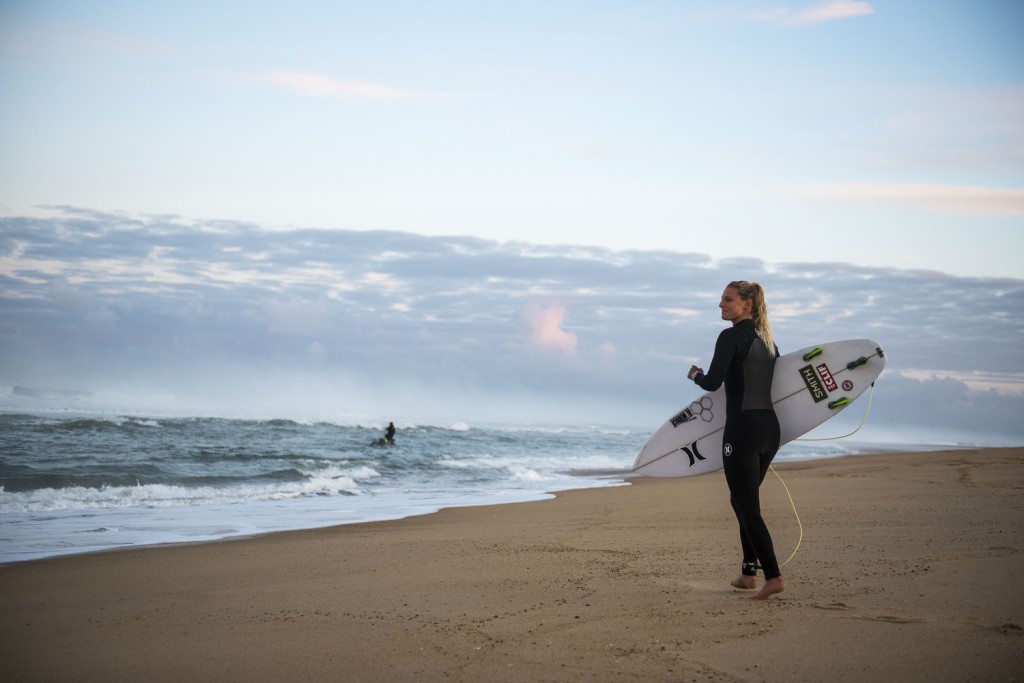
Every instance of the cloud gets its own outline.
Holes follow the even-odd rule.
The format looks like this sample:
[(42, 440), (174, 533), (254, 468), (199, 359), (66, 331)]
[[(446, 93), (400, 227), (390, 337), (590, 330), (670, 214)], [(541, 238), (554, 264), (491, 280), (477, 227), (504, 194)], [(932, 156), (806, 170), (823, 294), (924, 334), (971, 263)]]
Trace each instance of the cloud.
[(531, 341), (540, 348), (557, 350), (575, 354), (577, 346), (577, 334), (561, 329), (567, 314), (566, 308), (559, 304), (542, 305), (532, 304), (526, 310), (526, 319), (531, 331)]
[(937, 370), (917, 370), (910, 368), (901, 371), (902, 376), (912, 380), (924, 382), (932, 380), (954, 380), (962, 384), (972, 391), (987, 392), (1009, 396), (1024, 396), (1024, 372), (997, 373), (973, 371), (967, 372), (961, 372)]
[(805, 25), (869, 15), (875, 11), (869, 2), (850, 0), (831, 0), (809, 8), (790, 13), (782, 20), (786, 23), (794, 25)]
[(1024, 188), (1000, 188), (954, 185), (858, 182), (809, 184), (798, 187), (797, 192), (807, 198), (890, 206), (897, 206), (940, 213), (999, 216), (1024, 216)]
[(327, 306), (324, 300), (308, 302), (298, 298), (293, 298), (286, 301), (275, 300), (268, 302), (267, 309), (269, 316), (269, 330), (290, 335), (300, 335), (304, 336), (315, 335), (321, 329), (327, 313)]
[(354, 80), (345, 80), (319, 74), (285, 71), (273, 71), (253, 77), (257, 82), (297, 92), (310, 97), (363, 101), (391, 102), (412, 100), (420, 98), (421, 94), (411, 90)]
[(787, 7), (779, 7), (766, 10), (748, 13), (745, 18), (752, 21), (766, 22), (794, 26), (802, 26), (837, 20), (869, 15), (875, 11), (869, 2), (853, 0), (830, 0), (804, 9), (794, 10)]
[(890, 363), (878, 383), (871, 423), (894, 430), (983, 432), (1024, 443), (1024, 346), (1024, 280), (957, 277), (941, 273), (855, 266), (841, 262), (768, 264), (753, 258), (717, 262), (705, 255), (533, 245), (383, 231), (269, 230), (248, 223), (186, 221), (170, 216), (145, 217), (63, 208), (49, 218), (0, 217), (0, 384), (89, 391), (130, 387), (139, 395), (175, 395), (188, 412), (217, 398), (212, 411), (256, 404), (271, 405), (281, 386), (321, 386), (306, 405), (288, 402), (281, 410), (364, 413), (376, 405), (417, 417), (500, 421), (533, 418), (635, 426), (657, 423), (689, 398), (693, 389), (680, 378), (691, 363), (707, 364), (722, 323), (716, 309), (722, 285), (740, 277), (765, 284), (776, 338), (783, 352), (833, 340), (868, 337), (883, 345)]
[(1017, 85), (958, 85), (938, 87), (923, 86), (900, 88), (897, 92), (880, 93), (888, 101), (889, 113), (870, 134), (856, 141), (862, 154), (884, 169), (910, 169), (919, 177), (933, 175), (936, 168), (946, 172), (953, 170), (963, 177), (968, 170), (976, 177), (984, 177), (993, 171), (1019, 169), (1024, 162), (1024, 88)]

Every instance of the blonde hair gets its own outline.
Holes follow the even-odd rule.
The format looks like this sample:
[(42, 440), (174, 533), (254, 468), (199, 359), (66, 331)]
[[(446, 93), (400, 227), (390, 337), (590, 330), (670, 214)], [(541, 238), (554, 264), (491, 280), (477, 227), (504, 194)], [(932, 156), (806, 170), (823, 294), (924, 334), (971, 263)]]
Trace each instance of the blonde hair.
[(726, 287), (735, 289), (743, 301), (752, 300), (752, 319), (758, 335), (767, 347), (773, 357), (777, 351), (769, 319), (764, 288), (758, 282), (742, 281), (732, 281)]

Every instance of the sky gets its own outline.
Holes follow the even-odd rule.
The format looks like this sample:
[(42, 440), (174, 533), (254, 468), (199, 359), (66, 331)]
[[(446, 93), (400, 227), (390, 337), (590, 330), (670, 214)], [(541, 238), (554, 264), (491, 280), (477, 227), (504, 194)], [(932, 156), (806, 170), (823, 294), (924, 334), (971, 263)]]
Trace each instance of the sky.
[(1024, 308), (1024, 3), (1012, 0), (582, 2), (25, 2), (2, 0), (0, 17), (0, 384), (147, 395), (155, 405), (238, 406), (361, 414), (600, 421), (644, 424), (688, 400), (678, 381), (691, 361), (707, 362), (720, 323), (715, 306), (723, 285), (734, 278), (764, 281), (783, 352), (828, 339), (871, 337), (891, 351), (878, 422), (943, 435), (958, 430), (1024, 440), (1024, 356), (1018, 348)]
[(417, 234), (708, 253), (720, 257), (756, 255), (773, 262), (832, 260), (973, 275), (1023, 276), (1021, 227), (1024, 204), (1024, 3), (1014, 0), (523, 1), (295, 2), (30, 2), (0, 1), (0, 216), (36, 215), (51, 205), (213, 220), (242, 220), (269, 227), (409, 231)]

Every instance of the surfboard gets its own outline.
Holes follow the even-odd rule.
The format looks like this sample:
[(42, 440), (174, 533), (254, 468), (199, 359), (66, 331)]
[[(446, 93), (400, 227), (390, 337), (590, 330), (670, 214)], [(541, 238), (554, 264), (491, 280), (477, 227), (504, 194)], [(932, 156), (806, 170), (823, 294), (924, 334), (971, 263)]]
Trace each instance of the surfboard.
[[(875, 382), (885, 366), (886, 358), (880, 344), (868, 339), (836, 341), (815, 345), (784, 355), (777, 359), (773, 375), (772, 398), (781, 429), (781, 445), (801, 436), (842, 411)], [(723, 433), (726, 417), (725, 386), (692, 401), (670, 418), (654, 432), (635, 459), (633, 471), (647, 476), (678, 477), (703, 474), (723, 468)]]

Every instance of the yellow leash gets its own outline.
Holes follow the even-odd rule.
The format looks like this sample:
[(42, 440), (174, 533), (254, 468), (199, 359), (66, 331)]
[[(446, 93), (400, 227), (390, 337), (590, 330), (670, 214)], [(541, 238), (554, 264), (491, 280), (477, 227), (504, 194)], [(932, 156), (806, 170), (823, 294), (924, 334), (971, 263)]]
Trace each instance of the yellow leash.
[(874, 389), (874, 383), (872, 383), (867, 406), (863, 417), (859, 425), (852, 431), (846, 435), (822, 438), (800, 438), (794, 440), (796, 441), (821, 441), (836, 440), (848, 437), (854, 434), (862, 428), (866, 422), (870, 410)]
[[(789, 557), (782, 563), (780, 564), (780, 568), (786, 565), (795, 556), (801, 545), (803, 536), (803, 527), (795, 503), (786, 483), (773, 467), (769, 466), (769, 468), (776, 476), (784, 488), (791, 504), (798, 525), (799, 533), (799, 537), (796, 546)], [(874, 383), (872, 383), (867, 406), (863, 417), (858, 427), (848, 434), (840, 436), (824, 438), (802, 439), (796, 439), (796, 441), (819, 441), (836, 440), (850, 436), (858, 431), (864, 426), (870, 410), (874, 389)]]
[(780, 564), (780, 568), (785, 566), (796, 554), (801, 544), (803, 536), (803, 530), (801, 521), (791, 494), (785, 482), (773, 467), (769, 466), (769, 468), (775, 475), (782, 484), (789, 498), (799, 529), (799, 537), (796, 546), (789, 557), (784, 562)]

